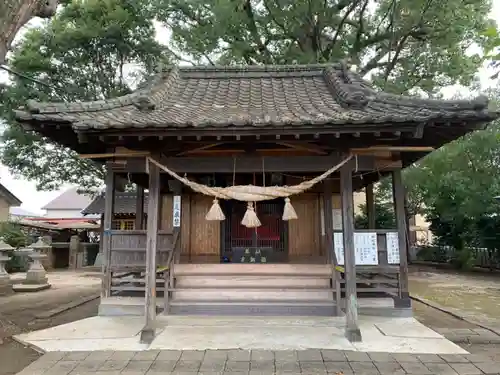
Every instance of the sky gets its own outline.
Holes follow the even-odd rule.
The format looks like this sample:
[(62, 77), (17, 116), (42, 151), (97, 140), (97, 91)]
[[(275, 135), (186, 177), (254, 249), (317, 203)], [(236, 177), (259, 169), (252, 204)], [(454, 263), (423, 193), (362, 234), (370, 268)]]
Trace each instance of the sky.
[[(0, 164), (0, 182), (23, 202), (21, 206), (22, 209), (36, 214), (43, 214), (41, 208), (50, 201), (58, 196), (63, 191), (71, 187), (70, 185), (64, 186), (59, 191), (44, 192), (46, 191), (37, 191), (35, 183), (24, 179), (13, 176), (6, 167)], [(495, 84), (489, 78), (492, 73), (486, 66), (478, 74), (481, 84), (482, 90)], [(451, 97), (459, 93), (464, 94), (468, 93), (467, 88), (456, 86), (451, 86), (442, 90), (445, 97)], [(494, 0), (491, 16), (500, 24), (500, 1)], [(157, 39), (164, 42), (169, 33), (165, 30), (160, 28), (157, 34)]]

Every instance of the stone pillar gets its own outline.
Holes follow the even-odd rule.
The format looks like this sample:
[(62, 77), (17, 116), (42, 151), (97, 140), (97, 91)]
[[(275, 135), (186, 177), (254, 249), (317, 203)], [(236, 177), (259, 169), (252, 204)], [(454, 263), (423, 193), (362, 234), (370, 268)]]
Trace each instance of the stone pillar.
[(42, 264), (46, 270), (49, 270), (53, 268), (55, 264), (55, 258), (53, 253), (53, 249), (51, 245), (52, 243), (52, 238), (50, 235), (46, 235), (41, 237), (43, 241), (43, 242), (47, 244), (47, 248), (43, 249), (43, 253), (47, 255), (47, 257), (43, 262), (42, 260)]
[(0, 237), (0, 295), (7, 295), (13, 292), (10, 276), (6, 271), (5, 266), (8, 261), (11, 258), (8, 253), (14, 250), (14, 248), (5, 242), (3, 238)]
[(74, 235), (70, 237), (69, 248), (69, 268), (72, 269), (77, 269), (79, 265), (78, 264), (78, 258), (80, 247), (80, 240), (79, 236), (75, 235)]

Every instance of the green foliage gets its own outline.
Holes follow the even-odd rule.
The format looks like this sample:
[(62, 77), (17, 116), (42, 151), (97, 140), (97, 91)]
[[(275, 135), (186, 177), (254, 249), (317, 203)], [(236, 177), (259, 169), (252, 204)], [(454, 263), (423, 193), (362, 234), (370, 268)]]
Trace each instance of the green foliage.
[(492, 4), (489, 0), (445, 0), (441, 1), (425, 0), (384, 0), (375, 2), (368, 0), (337, 0), (327, 1), (293, 0), (213, 0), (209, 1), (189, 0), (156, 0), (155, 5), (157, 19), (173, 30), (173, 47), (183, 54), (178, 58), (199, 63), (244, 64), (283, 64), (325, 62), (337, 62), (344, 58), (355, 64), (363, 75), (370, 73), (375, 84), (395, 93), (405, 93), (417, 88), (432, 94), (445, 85), (457, 83), (468, 84), (482, 62), (479, 56), (465, 53), (474, 43), (481, 46), (486, 42), (482, 32), (495, 23), (487, 18)]
[(5, 222), (0, 224), (0, 235), (6, 243), (15, 248), (20, 248), (26, 246), (29, 239), (25, 232), (22, 230), (21, 226), (15, 223), (11, 222)]
[(500, 210), (499, 202), (493, 198), (500, 193), (500, 179), (498, 175), (498, 168), (500, 160), (500, 125), (498, 121), (485, 130), (477, 131), (434, 152), (413, 167), (407, 170), (404, 176), (406, 185), (412, 186), (423, 203), (421, 209), (430, 223), (430, 228), (436, 239), (436, 245), (453, 247), (456, 251), (452, 261), (459, 268), (469, 267), (475, 258), (469, 249), (472, 247), (486, 247), (494, 252), (500, 247), (497, 236), (492, 234), (500, 223), (496, 217)]
[[(392, 198), (392, 193), (387, 191), (387, 186), (391, 186), (389, 179), (385, 179), (375, 185), (374, 190), (375, 216), (375, 224), (377, 229), (392, 229), (396, 228), (394, 205)], [(361, 212), (355, 216), (355, 229), (368, 229), (369, 227), (368, 223), (367, 204), (360, 204)]]
[[(18, 224), (9, 222), (5, 222), (0, 224), (0, 235), (4, 240), (7, 243), (16, 249), (24, 247), (28, 244), (29, 238), (27, 235)], [(27, 270), (28, 266), (28, 259), (24, 256), (15, 255), (13, 250), (9, 255), (11, 258), (6, 264), (6, 268), (7, 272), (23, 272)]]
[(491, 67), (496, 71), (492, 77), (493, 78), (498, 78), (500, 71), (500, 32), (495, 26), (491, 26), (484, 31), (483, 35), (486, 41), (484, 44), (484, 51), (485, 59), (490, 61)]
[(155, 30), (152, 23), (153, 15), (147, 1), (137, 2), (126, 0), (74, 0), (63, 7), (56, 17), (39, 28), (29, 30), (22, 41), (15, 49), (8, 66), (15, 71), (44, 83), (40, 84), (19, 76), (12, 76), (12, 83), (0, 87), (0, 115), (9, 123), (3, 135), (2, 162), (14, 173), (36, 182), (39, 189), (53, 190), (65, 183), (77, 184), (86, 189), (102, 185), (103, 169), (91, 161), (81, 159), (72, 151), (53, 143), (37, 134), (23, 130), (13, 122), (13, 111), (25, 104), (27, 99), (62, 101), (98, 100), (126, 94), (153, 72), (164, 57), (164, 49), (155, 39)]

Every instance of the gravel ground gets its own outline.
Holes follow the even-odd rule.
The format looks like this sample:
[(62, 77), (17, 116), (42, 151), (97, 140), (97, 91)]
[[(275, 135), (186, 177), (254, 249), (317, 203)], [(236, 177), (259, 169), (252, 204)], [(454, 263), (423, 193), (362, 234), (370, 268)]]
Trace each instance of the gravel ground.
[[(25, 332), (47, 328), (96, 315), (99, 300), (94, 300), (56, 315), (49, 318), (39, 319), (37, 315), (60, 307), (64, 305), (83, 298), (98, 295), (100, 279), (94, 274), (67, 271), (48, 273), (49, 281), (52, 285), (51, 289), (35, 293), (14, 294), (10, 296), (0, 297), (0, 375), (14, 375), (39, 357), (40, 353), (13, 340), (11, 336)], [(23, 275), (15, 275), (14, 279), (19, 279)]]
[(455, 311), (460, 311), (460, 314), (474, 320), (493, 326), (500, 326), (500, 317), (498, 313), (500, 310), (500, 273), (484, 273), (480, 272), (472, 273), (460, 273), (456, 271), (443, 269), (436, 269), (429, 267), (421, 266), (419, 267), (411, 267), (409, 277), (410, 293), (428, 300)]
[[(49, 276), (54, 285), (50, 290), (26, 295), (15, 295), (8, 297), (0, 297), (0, 375), (11, 375), (15, 374), (40, 357), (41, 354), (12, 340), (10, 336), (25, 332), (42, 329), (97, 315), (98, 299), (81, 305), (46, 319), (37, 318), (38, 314), (43, 313), (80, 298), (98, 293), (99, 286), (95, 279), (95, 275), (87, 275), (79, 273), (64, 272)], [(473, 325), (455, 318), (447, 314), (415, 301), (413, 305), (415, 317), (424, 324), (432, 328), (477, 328)], [(463, 347), (471, 353), (500, 353), (500, 345), (465, 345)]]

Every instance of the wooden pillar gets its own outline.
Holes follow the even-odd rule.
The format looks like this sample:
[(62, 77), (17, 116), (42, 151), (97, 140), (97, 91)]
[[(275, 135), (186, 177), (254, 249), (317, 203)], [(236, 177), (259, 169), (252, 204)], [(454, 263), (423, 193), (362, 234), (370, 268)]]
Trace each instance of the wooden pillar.
[(164, 274), (164, 276), (169, 278), (165, 280), (164, 305), (164, 309), (163, 313), (167, 316), (169, 312), (170, 294), (169, 288), (174, 288), (175, 284), (175, 276), (174, 272), (175, 264), (180, 260), (181, 242), (180, 236), (182, 213), (182, 184), (176, 180), (171, 180), (168, 182), (169, 188), (173, 193), (172, 212), (172, 225), (173, 231), (172, 250), (172, 256), (170, 259), (170, 263), (166, 265), (169, 267), (168, 273)]
[(376, 229), (376, 219), (375, 210), (374, 191), (373, 184), (369, 184), (366, 188), (366, 201), (367, 213), (368, 225), (368, 229)]
[(333, 204), (332, 200), (333, 192), (333, 184), (331, 180), (325, 180), (323, 183), (323, 211), (324, 219), (325, 241), (325, 253), (330, 264), (332, 264), (332, 282), (335, 289), (335, 297), (336, 301), (335, 316), (341, 316), (341, 293), (340, 276), (336, 268), (338, 263), (334, 249), (333, 238)]
[(145, 289), (145, 325), (141, 333), (140, 343), (151, 343), (155, 336), (156, 304), (156, 262), (157, 244), (159, 220), (160, 200), (160, 169), (154, 164), (149, 162), (149, 185), (148, 208), (146, 243), (146, 266)]
[(101, 214), (100, 216), (100, 220), (99, 237), (100, 238), (99, 245), (99, 253), (101, 253), (101, 258), (103, 253), (104, 235), (104, 214)]
[(408, 267), (407, 250), (406, 219), (404, 203), (405, 205), (405, 197), (404, 186), (402, 180), (402, 174), (400, 169), (392, 171), (393, 198), (395, 207), (396, 221), (398, 232), (398, 240), (400, 259), (399, 290), (399, 296), (394, 299), (396, 308), (411, 308), (411, 301), (409, 296), (408, 281)]
[(357, 342), (361, 341), (361, 333), (358, 324), (358, 307), (356, 285), (356, 272), (355, 259), (354, 236), (354, 212), (353, 197), (352, 176), (353, 162), (348, 162), (340, 169), (340, 185), (342, 208), (343, 238), (345, 267), (345, 277), (346, 285), (345, 289), (346, 307), (346, 336), (349, 341), (353, 342)]
[(111, 261), (112, 239), (111, 232), (114, 209), (115, 187), (115, 174), (109, 167), (107, 169), (105, 180), (106, 187), (105, 190), (105, 205), (103, 219), (103, 235), (101, 239), (103, 255), (101, 268), (103, 276), (101, 286), (101, 298), (109, 297), (111, 292)]
[(144, 221), (144, 187), (137, 185), (136, 198), (135, 229), (139, 230), (143, 229)]

